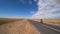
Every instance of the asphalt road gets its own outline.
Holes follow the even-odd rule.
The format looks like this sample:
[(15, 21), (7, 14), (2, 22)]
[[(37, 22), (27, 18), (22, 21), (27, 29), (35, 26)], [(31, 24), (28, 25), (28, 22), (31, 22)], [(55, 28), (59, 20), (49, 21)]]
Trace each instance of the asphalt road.
[(48, 24), (42, 23), (35, 21), (31, 20), (27, 20), (38, 30), (41, 34), (60, 34), (60, 27)]

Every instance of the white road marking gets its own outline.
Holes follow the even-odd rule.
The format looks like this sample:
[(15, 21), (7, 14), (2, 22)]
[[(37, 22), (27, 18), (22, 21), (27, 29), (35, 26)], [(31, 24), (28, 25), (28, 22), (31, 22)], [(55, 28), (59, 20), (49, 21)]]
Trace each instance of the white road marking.
[(60, 30), (47, 26), (48, 25), (42, 25), (50, 29), (54, 30), (58, 32), (60, 32)]

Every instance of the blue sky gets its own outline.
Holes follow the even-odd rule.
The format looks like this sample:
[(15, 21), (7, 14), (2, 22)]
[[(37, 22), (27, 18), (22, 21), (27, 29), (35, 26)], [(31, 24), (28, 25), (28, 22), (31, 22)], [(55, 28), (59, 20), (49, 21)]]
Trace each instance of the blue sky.
[(45, 19), (60, 19), (60, 0), (0, 0), (0, 18), (37, 18), (40, 19), (38, 18)]
[(0, 18), (30, 18), (37, 10), (37, 2), (35, 2), (32, 0), (0, 0)]

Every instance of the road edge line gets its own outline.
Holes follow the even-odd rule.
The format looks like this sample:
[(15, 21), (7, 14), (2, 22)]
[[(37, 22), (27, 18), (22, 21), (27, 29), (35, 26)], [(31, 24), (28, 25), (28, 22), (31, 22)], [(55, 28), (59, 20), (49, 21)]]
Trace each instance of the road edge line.
[(54, 30), (58, 32), (60, 32), (60, 30), (56, 29), (46, 25), (42, 25), (50, 29)]

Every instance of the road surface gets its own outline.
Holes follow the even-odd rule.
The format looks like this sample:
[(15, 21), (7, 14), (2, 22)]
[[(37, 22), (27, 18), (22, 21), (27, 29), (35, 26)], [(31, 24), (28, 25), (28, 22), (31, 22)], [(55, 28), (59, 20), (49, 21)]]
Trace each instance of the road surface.
[(42, 34), (60, 34), (60, 27), (55, 26), (43, 23), (37, 22), (38, 21), (28, 20), (32, 25), (34, 25), (35, 28)]

